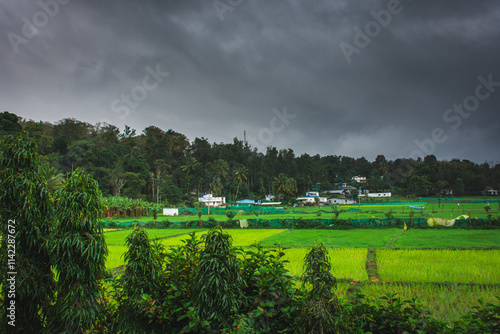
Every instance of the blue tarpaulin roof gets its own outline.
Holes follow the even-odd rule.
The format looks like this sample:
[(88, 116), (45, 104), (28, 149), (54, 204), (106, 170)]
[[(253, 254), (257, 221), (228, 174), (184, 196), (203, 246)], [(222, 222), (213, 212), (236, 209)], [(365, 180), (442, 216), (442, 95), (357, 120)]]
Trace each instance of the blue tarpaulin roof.
[(248, 199), (244, 199), (236, 202), (239, 204), (258, 204), (254, 201), (256, 200)]

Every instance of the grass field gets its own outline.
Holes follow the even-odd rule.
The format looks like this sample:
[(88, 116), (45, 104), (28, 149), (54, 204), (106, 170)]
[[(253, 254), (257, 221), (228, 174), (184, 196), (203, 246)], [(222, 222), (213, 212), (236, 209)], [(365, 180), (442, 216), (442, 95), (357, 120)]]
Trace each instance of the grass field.
[(377, 250), (377, 256), (378, 272), (382, 281), (397, 282), (397, 281), (424, 282), (500, 283), (500, 251), (496, 250), (416, 250), (412, 249), (410, 250)]
[[(337, 248), (331, 248), (329, 251), (329, 255), (332, 267), (331, 272), (336, 278), (359, 280), (366, 280), (367, 276), (365, 267), (366, 249), (357, 249), (347, 248), (343, 249)], [(305, 256), (309, 252), (310, 248), (291, 248), (284, 251), (285, 255), (282, 259), (289, 261), (285, 266), (293, 276), (298, 277), (302, 275), (304, 271), (303, 265)]]
[[(242, 229), (225, 229), (233, 238), (233, 246), (247, 247), (253, 243), (258, 242), (267, 247), (275, 247), (276, 242), (288, 248), (284, 250), (285, 266), (296, 279), (303, 273), (304, 257), (313, 245), (323, 242), (328, 247), (332, 268), (330, 272), (341, 281), (338, 285), (337, 294), (346, 299), (347, 290), (352, 286), (346, 280), (357, 282), (359, 291), (368, 296), (379, 297), (387, 293), (397, 293), (403, 300), (415, 297), (438, 319), (449, 322), (458, 319), (478, 304), (477, 300), (481, 298), (486, 302), (496, 303), (495, 296), (500, 296), (500, 249), (494, 248), (499, 247), (500, 230), (462, 230), (438, 229), (434, 230), (410, 229), (405, 233), (400, 229), (380, 229), (328, 230)], [(105, 232), (109, 253), (106, 265), (109, 270), (124, 264), (123, 255), (126, 251), (125, 238), (132, 230), (126, 230)], [(208, 229), (147, 229), (150, 238), (157, 238), (166, 248), (182, 244), (182, 240), (188, 238), (188, 233), (195, 231), (198, 238), (205, 234)], [(366, 269), (367, 248), (375, 248), (378, 273), (381, 282), (370, 282)], [(467, 249), (453, 250), (445, 247), (494, 247), (490, 250)]]
[(491, 246), (500, 247), (500, 232), (497, 230), (470, 230), (452, 229), (448, 230), (440, 229), (435, 230), (431, 229), (420, 230), (416, 229), (410, 229), (394, 243), (394, 247), (409, 248), (430, 248), (461, 247), (489, 247)]
[(281, 243), (283, 247), (311, 247), (315, 244), (323, 243), (327, 247), (350, 248), (382, 248), (401, 230), (397, 229), (373, 229), (369, 230), (365, 229), (341, 230), (324, 230), (310, 229), (308, 230), (290, 230), (271, 238), (265, 240), (261, 243), (266, 246), (272, 246), (277, 243)]
[[(482, 299), (486, 303), (499, 303), (495, 296), (500, 296), (500, 287), (492, 287), (448, 285), (439, 286), (433, 285), (411, 284), (383, 284), (368, 283), (359, 286), (359, 291), (364, 294), (371, 297), (376, 298), (383, 296), (387, 293), (397, 293), (402, 300), (407, 300), (416, 296), (420, 304), (430, 311), (431, 315), (440, 320), (450, 323), (460, 318), (465, 314), (470, 311), (473, 306), (479, 306), (478, 299)], [(348, 283), (338, 283), (337, 293), (340, 297), (347, 298), (347, 290), (352, 286)]]

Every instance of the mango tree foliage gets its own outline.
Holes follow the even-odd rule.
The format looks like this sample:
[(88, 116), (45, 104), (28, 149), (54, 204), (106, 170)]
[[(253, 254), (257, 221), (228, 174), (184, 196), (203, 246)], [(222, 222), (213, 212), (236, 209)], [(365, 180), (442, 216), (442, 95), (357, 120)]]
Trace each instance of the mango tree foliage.
[(52, 333), (81, 333), (92, 328), (102, 309), (99, 297), (100, 283), (106, 273), (105, 262), (108, 251), (103, 234), (102, 225), (99, 220), (101, 216), (101, 194), (96, 181), (81, 169), (77, 169), (67, 179), (64, 187), (55, 193), (56, 205), (56, 217), (58, 224), (53, 235), (47, 242), (55, 269), (59, 276), (57, 290), (57, 298), (52, 310), (48, 325), (48, 331)]
[[(54, 290), (54, 278), (50, 266), (49, 254), (45, 242), (49, 235), (53, 213), (50, 201), (50, 193), (38, 174), (39, 162), (36, 144), (29, 139), (25, 134), (13, 136), (6, 136), (0, 143), (0, 212), (2, 239), (0, 250), (0, 262), (2, 266), (0, 274), (4, 299), (2, 311), (14, 300), (16, 308), (15, 327), (8, 326), (12, 333), (39, 333), (45, 320), (48, 306)], [(13, 270), (4, 270), (8, 262), (7, 247), (10, 231), (14, 230), (15, 242), (15, 264)], [(15, 279), (15, 298), (8, 298), (8, 285), (6, 280), (11, 277), (7, 272), (16, 272)], [(2, 314), (2, 321), (4, 325), (7, 318)], [(10, 224), (13, 228), (8, 228), (8, 221), (16, 222)]]
[(205, 241), (205, 249), (201, 252), (198, 270), (194, 282), (193, 298), (197, 306), (197, 312), (201, 319), (210, 321), (212, 328), (217, 329), (227, 328), (232, 323), (232, 319), (237, 313), (240, 307), (245, 301), (245, 297), (242, 292), (243, 282), (242, 278), (239, 272), (239, 261), (236, 256), (236, 252), (232, 246), (232, 237), (220, 228), (210, 230), (207, 235)]
[(148, 308), (143, 301), (143, 297), (147, 299), (162, 300), (162, 287), (161, 283), (163, 275), (163, 261), (159, 253), (163, 250), (160, 245), (150, 240), (144, 227), (135, 227), (133, 231), (127, 236), (126, 241), (128, 251), (124, 254), (124, 258), (127, 264), (123, 275), (118, 281), (121, 293), (116, 298), (119, 304), (118, 311), (118, 326), (120, 331), (124, 333), (132, 333), (151, 332), (152, 328), (157, 327), (161, 327), (161, 325), (154, 323), (144, 315), (148, 313)]

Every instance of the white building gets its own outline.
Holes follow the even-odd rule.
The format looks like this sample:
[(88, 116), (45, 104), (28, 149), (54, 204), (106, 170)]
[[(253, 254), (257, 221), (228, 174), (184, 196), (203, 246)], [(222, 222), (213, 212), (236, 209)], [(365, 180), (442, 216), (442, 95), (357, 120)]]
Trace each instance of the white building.
[(275, 197), (274, 195), (270, 194), (268, 195), (266, 195), (265, 198), (266, 201), (274, 201)]
[(332, 198), (328, 200), (330, 204), (343, 205), (349, 205), (357, 203), (353, 200), (340, 198)]
[(359, 176), (354, 176), (350, 179), (354, 182), (362, 183), (366, 183), (367, 181), (366, 177), (361, 176), (357, 175)]
[(177, 216), (178, 214), (178, 209), (176, 208), (163, 208), (163, 215), (166, 216)]
[(198, 201), (203, 203), (207, 206), (210, 207), (215, 207), (223, 205), (227, 204), (226, 203), (226, 201), (225, 197), (213, 197), (213, 195), (211, 194), (206, 194), (204, 195), (198, 199)]
[(485, 192), (486, 195), (491, 196), (497, 196), (498, 194), (498, 190), (495, 189), (489, 186), (487, 186)]
[(370, 197), (390, 197), (392, 196), (391, 192), (385, 192), (383, 193), (368, 193), (367, 196)]
[(328, 199), (325, 197), (321, 197), (319, 196), (319, 192), (311, 191), (309, 192), (307, 192), (305, 197), (297, 197), (297, 201), (304, 203), (315, 203), (317, 199), (319, 203), (328, 203)]

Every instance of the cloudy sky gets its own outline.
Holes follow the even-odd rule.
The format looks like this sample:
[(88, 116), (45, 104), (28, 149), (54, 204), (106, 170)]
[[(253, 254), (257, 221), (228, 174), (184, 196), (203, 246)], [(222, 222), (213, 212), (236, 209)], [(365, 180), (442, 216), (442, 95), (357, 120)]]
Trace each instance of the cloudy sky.
[(391, 159), (434, 154), (440, 160), (458, 158), (480, 162), (499, 162), (500, 123), (500, 2), (493, 0), (442, 0), (299, 1), (231, 0), (154, 1), (110, 0), (0, 0), (0, 108), (28, 119), (56, 122), (69, 116), (89, 123), (108, 122), (123, 129), (125, 123), (140, 132), (149, 124), (183, 133), (192, 141), (196, 137), (206, 137), (211, 142), (231, 142), (234, 137), (242, 139), (245, 130), (250, 145), (264, 151), (267, 146), (292, 149), (298, 154), (344, 155), (372, 160), (380, 153)]

